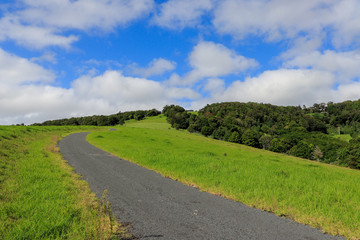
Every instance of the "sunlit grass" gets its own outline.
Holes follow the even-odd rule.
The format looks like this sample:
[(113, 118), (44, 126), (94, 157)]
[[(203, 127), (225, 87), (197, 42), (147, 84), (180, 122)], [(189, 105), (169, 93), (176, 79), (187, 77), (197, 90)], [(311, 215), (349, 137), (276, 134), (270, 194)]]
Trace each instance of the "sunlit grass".
[(138, 128), (160, 129), (163, 130), (172, 128), (167, 124), (166, 117), (162, 115), (159, 115), (155, 117), (146, 118), (148, 119), (142, 121), (130, 120), (126, 122), (125, 126), (133, 127)]
[(89, 135), (87, 140), (96, 145), (123, 158), (157, 171), (164, 175), (209, 192), (222, 195), (260, 209), (273, 212), (280, 216), (286, 216), (297, 221), (317, 227), (332, 234), (344, 235), (349, 238), (360, 239), (360, 171), (348, 169), (284, 155), (231, 143), (212, 139), (182, 131), (177, 131), (169, 127), (164, 118), (157, 117), (138, 122), (132, 121), (112, 132), (96, 132)]
[(341, 135), (333, 135), (334, 138), (337, 138), (341, 140), (349, 142), (352, 138), (350, 135), (351, 134), (343, 134)]
[(91, 192), (86, 182), (81, 180), (79, 176), (72, 172), (72, 168), (63, 160), (56, 146), (60, 136), (75, 131), (89, 131), (90, 127), (22, 127), (0, 126), (0, 239), (109, 239), (116, 233), (120, 233), (117, 223), (110, 219), (109, 214), (104, 214), (105, 209)]

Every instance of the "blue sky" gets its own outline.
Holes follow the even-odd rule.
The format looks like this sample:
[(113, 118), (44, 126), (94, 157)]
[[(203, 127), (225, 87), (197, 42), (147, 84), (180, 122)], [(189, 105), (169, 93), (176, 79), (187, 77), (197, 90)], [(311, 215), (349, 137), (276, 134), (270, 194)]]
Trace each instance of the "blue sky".
[(50, 1), (36, 0), (15, 0), (0, 2), (0, 124), (32, 123), (61, 118), (100, 114), (110, 114), (122, 111), (156, 108), (160, 110), (167, 104), (178, 104), (188, 109), (199, 109), (214, 102), (235, 101), (247, 102), (251, 101), (284, 105), (310, 105), (321, 102), (355, 100), (360, 99), (360, 0), (308, 0), (298, 1), (276, 0), (180, 0), (157, 1), (151, 0), (54, 0)]

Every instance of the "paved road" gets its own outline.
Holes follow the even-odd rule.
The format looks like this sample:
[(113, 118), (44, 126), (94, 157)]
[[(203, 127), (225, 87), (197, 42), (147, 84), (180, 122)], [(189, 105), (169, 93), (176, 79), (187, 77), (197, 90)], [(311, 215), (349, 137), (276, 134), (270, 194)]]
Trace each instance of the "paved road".
[(161, 175), (124, 160), (118, 158), (93, 146), (85, 140), (87, 133), (76, 133), (64, 138), (60, 143), (60, 150), (64, 157), (69, 163), (89, 184), (92, 190), (101, 198), (103, 191), (108, 188), (108, 198), (112, 205), (114, 213), (121, 222), (127, 222), (131, 224), (131, 231), (140, 239), (167, 239), (185, 240), (192, 239), (242, 239), (297, 240), (344, 239), (324, 234), (317, 230), (294, 222), (287, 219), (281, 218), (269, 213), (254, 209), (242, 204), (203, 192), (197, 189), (163, 177)]

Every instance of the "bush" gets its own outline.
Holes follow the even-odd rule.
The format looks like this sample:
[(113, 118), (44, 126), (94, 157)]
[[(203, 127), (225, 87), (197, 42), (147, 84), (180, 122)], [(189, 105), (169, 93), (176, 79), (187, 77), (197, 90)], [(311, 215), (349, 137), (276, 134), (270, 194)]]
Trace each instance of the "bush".
[(263, 149), (268, 150), (270, 149), (272, 137), (270, 135), (266, 134), (265, 134), (261, 136), (259, 140), (259, 142)]
[(259, 137), (258, 132), (249, 129), (245, 131), (242, 136), (241, 139), (243, 143), (244, 144), (248, 146), (255, 147), (259, 148)]
[(313, 159), (313, 153), (315, 149), (315, 146), (312, 144), (307, 143), (304, 141), (300, 141), (298, 144), (290, 149), (289, 153), (294, 156), (300, 157), (302, 158)]
[(241, 143), (241, 136), (238, 132), (234, 131), (230, 136), (228, 140), (228, 141), (236, 143)]
[(205, 136), (209, 136), (213, 133), (213, 129), (208, 126), (203, 126), (201, 129), (201, 134), (203, 134)]

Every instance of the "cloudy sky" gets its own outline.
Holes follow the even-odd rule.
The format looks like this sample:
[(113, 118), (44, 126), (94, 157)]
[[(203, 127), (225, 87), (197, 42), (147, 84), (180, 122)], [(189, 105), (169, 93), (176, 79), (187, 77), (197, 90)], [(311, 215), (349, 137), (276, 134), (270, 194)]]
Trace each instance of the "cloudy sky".
[(110, 114), (122, 111), (156, 108), (160, 110), (167, 104), (178, 104), (188, 109), (198, 109), (209, 103), (231, 101), (272, 103), (278, 105), (310, 105), (321, 102), (355, 100), (360, 99), (360, 0), (304, 0), (300, 1), (278, 0), (170, 0), (166, 1), (146, 0), (2, 0), (0, 4), (0, 124), (32, 123), (68, 117), (101, 114)]

